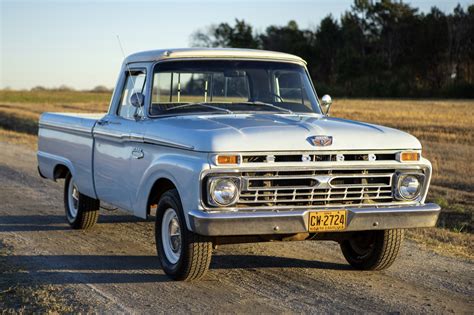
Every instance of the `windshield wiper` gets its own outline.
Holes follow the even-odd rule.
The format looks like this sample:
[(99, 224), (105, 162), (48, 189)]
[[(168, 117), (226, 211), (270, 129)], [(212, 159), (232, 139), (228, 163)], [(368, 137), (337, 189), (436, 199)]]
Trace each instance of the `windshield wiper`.
[(278, 110), (287, 112), (287, 113), (291, 114), (295, 114), (294, 112), (289, 109), (272, 104), (259, 101), (254, 101), (250, 102), (240, 102), (236, 104), (253, 105), (261, 105), (271, 107)]
[(200, 106), (217, 110), (224, 111), (230, 114), (234, 114), (232, 111), (227, 109), (215, 106), (210, 105), (204, 102), (197, 102), (193, 103), (189, 103), (181, 105), (171, 107), (166, 109), (166, 111), (172, 110), (180, 108), (184, 108), (192, 106)]

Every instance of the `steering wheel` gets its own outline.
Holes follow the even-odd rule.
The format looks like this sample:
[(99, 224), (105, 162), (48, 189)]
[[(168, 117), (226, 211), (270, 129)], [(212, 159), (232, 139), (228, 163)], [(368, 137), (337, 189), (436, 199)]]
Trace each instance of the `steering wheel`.
[[(277, 97), (280, 101), (281, 102), (285, 102), (283, 98), (279, 95), (271, 92), (268, 92), (268, 93), (264, 95), (267, 96), (273, 96)], [(260, 98), (255, 98), (253, 97), (248, 100), (251, 102), (252, 102), (260, 100)]]
[(284, 102), (284, 99), (279, 95), (275, 93), (270, 92), (270, 94), (276, 97), (282, 102)]

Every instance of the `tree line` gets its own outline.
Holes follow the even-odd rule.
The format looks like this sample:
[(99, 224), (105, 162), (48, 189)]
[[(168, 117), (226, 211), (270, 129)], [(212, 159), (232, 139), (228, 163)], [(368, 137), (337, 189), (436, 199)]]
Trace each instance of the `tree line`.
[(458, 4), (451, 13), (445, 13), (433, 6), (429, 12), (424, 13), (402, 1), (383, 0), (379, 1), (363, 0), (355, 0), (352, 6), (337, 20), (331, 15), (326, 16), (315, 30), (300, 28), (294, 20), (283, 26), (270, 25), (263, 33), (255, 32), (252, 26), (243, 20), (236, 19), (234, 25), (223, 23), (209, 26), (206, 30), (199, 30), (191, 35), (191, 45), (195, 47), (230, 47), (263, 49), (290, 53), (303, 57), (308, 63), (308, 70), (314, 81), (319, 93), (351, 97), (441, 97), (474, 98), (474, 5), (468, 6), (466, 10)]

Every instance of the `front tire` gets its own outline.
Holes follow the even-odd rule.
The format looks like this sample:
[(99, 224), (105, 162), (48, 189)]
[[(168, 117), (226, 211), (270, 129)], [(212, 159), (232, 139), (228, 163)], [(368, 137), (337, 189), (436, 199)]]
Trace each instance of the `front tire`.
[(197, 280), (203, 277), (209, 269), (212, 253), (212, 243), (208, 237), (202, 236), (189, 231), (187, 228), (181, 203), (177, 190), (173, 189), (168, 191), (163, 194), (158, 204), (156, 217), (155, 232), (156, 246), (158, 255), (162, 268), (167, 275), (174, 280), (187, 281)]
[(396, 259), (402, 244), (404, 235), (404, 229), (393, 229), (391, 230), (363, 231), (355, 233), (351, 239), (345, 240), (340, 244), (342, 252), (344, 256), (351, 266), (360, 270), (382, 270), (391, 266)]
[(80, 193), (75, 184), (74, 179), (70, 173), (66, 177), (64, 191), (64, 201), (66, 218), (71, 227), (75, 229), (87, 229), (93, 227), (98, 220), (99, 215), (100, 201), (89, 197)]

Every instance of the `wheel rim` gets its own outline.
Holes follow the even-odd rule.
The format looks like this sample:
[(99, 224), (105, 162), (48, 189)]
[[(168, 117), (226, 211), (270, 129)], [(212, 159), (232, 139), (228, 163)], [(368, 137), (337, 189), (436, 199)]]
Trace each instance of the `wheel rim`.
[(68, 211), (71, 218), (73, 218), (73, 219), (77, 217), (79, 201), (79, 192), (72, 178), (71, 178), (69, 183), (68, 192), (68, 203), (69, 207)]
[(375, 238), (374, 233), (366, 233), (362, 232), (358, 234), (357, 234), (355, 238), (349, 241), (351, 247), (355, 254), (359, 257), (365, 257), (369, 255), (373, 250), (375, 243)]
[(162, 239), (163, 249), (167, 259), (170, 263), (175, 264), (179, 261), (181, 254), (181, 233), (180, 222), (175, 209), (169, 208), (164, 212), (161, 228)]

